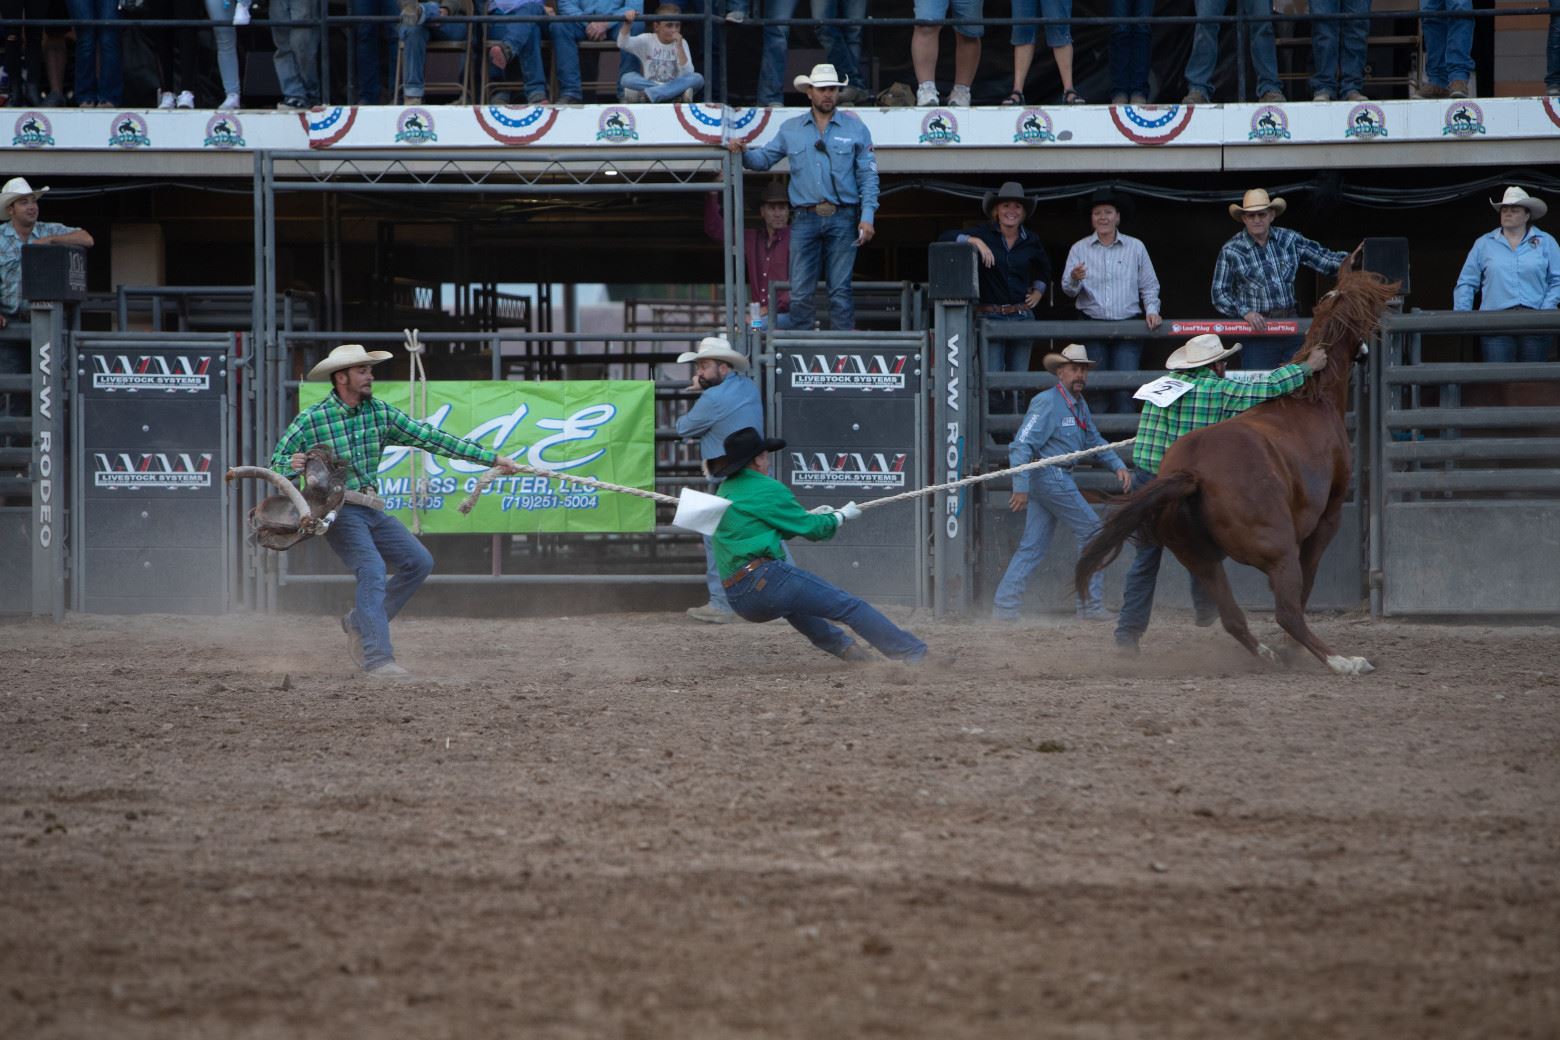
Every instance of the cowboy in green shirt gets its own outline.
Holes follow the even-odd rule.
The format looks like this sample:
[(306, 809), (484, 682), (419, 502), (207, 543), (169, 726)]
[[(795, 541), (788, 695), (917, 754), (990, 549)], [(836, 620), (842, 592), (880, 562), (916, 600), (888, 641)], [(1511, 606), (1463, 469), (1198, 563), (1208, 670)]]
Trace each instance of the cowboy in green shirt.
[(771, 453), (784, 449), (785, 441), (764, 437), (757, 429), (745, 428), (724, 438), (723, 464), (711, 474), (724, 480), (715, 494), (730, 502), (712, 538), (717, 566), (732, 609), (743, 619), (760, 623), (782, 617), (820, 649), (848, 661), (870, 661), (874, 657), (831, 621), (843, 622), (886, 657), (908, 663), (920, 663), (928, 652), (925, 643), (898, 627), (869, 604), (785, 560), (783, 540), (798, 536), (814, 541), (830, 540), (845, 521), (860, 518), (862, 511), (853, 501), (837, 511), (825, 506), (811, 512), (804, 510), (790, 490), (769, 475)]
[[(1227, 350), (1216, 335), (1205, 334), (1193, 338), (1170, 355), (1166, 365), (1171, 374), (1146, 385), (1137, 393), (1145, 399), (1134, 446), (1133, 491), (1155, 478), (1165, 452), (1174, 441), (1194, 430), (1228, 419), (1255, 405), (1297, 390), (1311, 374), (1326, 366), (1325, 350), (1315, 350), (1305, 364), (1284, 364), (1265, 374), (1239, 379), (1226, 378), (1227, 359), (1243, 348), (1239, 342)], [(1134, 653), (1149, 622), (1163, 547), (1139, 541), (1136, 555), (1123, 584), (1123, 601), (1115, 633), (1117, 646)], [(1191, 586), (1197, 625), (1208, 626), (1217, 618), (1217, 608), (1195, 580)]]
[[(302, 470), (307, 449), (324, 446), (348, 464), (347, 489), (372, 492), (377, 489), (376, 475), (384, 445), (414, 446), (436, 454), (501, 468), (506, 474), (519, 472), (513, 461), (471, 440), (450, 435), (373, 397), (373, 366), (392, 357), (387, 351), (367, 351), (360, 344), (339, 345), (308, 373), (307, 380), (331, 380), (334, 392), (293, 419), (272, 454), (271, 468), (283, 474)], [(430, 573), (434, 562), (428, 551), (399, 520), (378, 508), (344, 503), (326, 534), (326, 541), (357, 578), (355, 607), (340, 619), (355, 662), (373, 678), (405, 678), (410, 674), (394, 660), (388, 625)], [(387, 582), (387, 566), (394, 572)]]

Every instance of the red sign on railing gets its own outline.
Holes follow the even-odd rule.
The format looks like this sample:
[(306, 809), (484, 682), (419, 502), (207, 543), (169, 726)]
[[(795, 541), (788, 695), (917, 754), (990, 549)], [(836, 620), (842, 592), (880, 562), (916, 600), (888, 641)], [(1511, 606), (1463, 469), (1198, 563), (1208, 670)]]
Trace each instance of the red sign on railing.
[(1267, 320), (1265, 331), (1258, 333), (1246, 321), (1230, 320), (1172, 320), (1164, 322), (1164, 326), (1171, 335), (1192, 336), (1204, 334), (1227, 335), (1296, 335), (1299, 331), (1298, 321), (1291, 319)]

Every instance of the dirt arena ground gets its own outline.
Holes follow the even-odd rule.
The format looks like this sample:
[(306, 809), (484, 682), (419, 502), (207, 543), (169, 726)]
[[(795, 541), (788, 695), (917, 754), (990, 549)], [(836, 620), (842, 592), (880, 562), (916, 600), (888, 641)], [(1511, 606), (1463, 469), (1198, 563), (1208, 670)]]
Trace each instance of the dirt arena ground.
[(1079, 1038), (1556, 1037), (1560, 1032), (1560, 629), (1374, 624), (1359, 616), (1321, 619), (1323, 638), (1380, 666), (1363, 680), (1259, 667), (1222, 633), (1158, 617), (1139, 660), (1114, 657), (1107, 626), (1038, 623), (1015, 629), (911, 619), (910, 626), (957, 660), (954, 668), (848, 667), (816, 653), (783, 625), (702, 627), (673, 615), (614, 615), (534, 621), (409, 620), (397, 624), (398, 650), (417, 681), (380, 687), (353, 676), (332, 618), (84, 618), (0, 626), (0, 1037)]

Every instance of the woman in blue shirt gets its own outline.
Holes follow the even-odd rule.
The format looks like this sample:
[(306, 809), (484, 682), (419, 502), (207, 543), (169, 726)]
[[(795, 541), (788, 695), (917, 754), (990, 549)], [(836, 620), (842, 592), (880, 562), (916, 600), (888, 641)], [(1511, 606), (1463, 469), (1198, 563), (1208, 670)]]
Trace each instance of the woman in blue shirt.
[[(1531, 222), (1544, 216), (1548, 205), (1515, 186), (1508, 188), (1500, 202), (1490, 202), (1500, 215), (1500, 227), (1476, 240), (1466, 260), (1454, 290), (1454, 310), (1471, 311), (1476, 290), (1480, 296), (1480, 311), (1519, 309), (1552, 310), (1560, 306), (1560, 248), (1553, 237), (1534, 228)], [(1481, 336), (1482, 359), (1487, 362), (1539, 362), (1548, 360), (1553, 337), (1542, 332)]]

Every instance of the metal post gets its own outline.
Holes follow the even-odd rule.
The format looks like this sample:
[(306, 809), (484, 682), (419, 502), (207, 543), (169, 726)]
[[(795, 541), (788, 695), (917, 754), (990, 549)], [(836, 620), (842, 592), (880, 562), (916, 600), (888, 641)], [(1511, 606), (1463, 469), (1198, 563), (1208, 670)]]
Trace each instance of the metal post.
[(33, 386), (32, 525), (32, 615), (61, 620), (64, 614), (66, 529), (63, 492), (67, 457), (65, 435), (62, 368), (68, 361), (64, 332), (64, 304), (57, 302), (34, 302), (30, 308)]
[(1372, 426), (1367, 527), (1368, 531), (1367, 578), (1371, 618), (1378, 619), (1382, 616), (1384, 595), (1384, 529), (1386, 471), (1385, 446), (1391, 434), (1387, 424), (1387, 399), (1384, 376), (1386, 368), (1394, 364), (1396, 355), (1402, 348), (1402, 333), (1385, 330), (1380, 337), (1381, 349), (1372, 353), (1367, 362), (1370, 402), (1369, 413)]
[[(319, 37), (320, 43), (319, 74), (320, 80), (321, 104), (330, 105), (330, 49), (328, 15), (328, 0), (319, 0)], [(351, 32), (349, 28), (348, 37), (348, 52), (353, 51)]]
[[(939, 300), (935, 303), (932, 354), (934, 405), (931, 481), (940, 484), (970, 475), (979, 459), (979, 443), (972, 438), (971, 405), (972, 400), (973, 306), (969, 300)], [(969, 498), (967, 490), (937, 494), (934, 507), (933, 608), (935, 617), (967, 613), (971, 605), (973, 580), (972, 553), (974, 512), (965, 508)]]
[[(1235, 29), (1236, 45), (1237, 99), (1242, 101), (1246, 99), (1247, 80), (1246, 65), (1248, 54), (1248, 46), (1247, 33), (1249, 24), (1243, 9), (1237, 4)], [(1219, 27), (1215, 24), (1215, 39)]]

